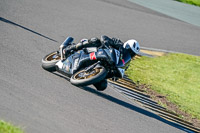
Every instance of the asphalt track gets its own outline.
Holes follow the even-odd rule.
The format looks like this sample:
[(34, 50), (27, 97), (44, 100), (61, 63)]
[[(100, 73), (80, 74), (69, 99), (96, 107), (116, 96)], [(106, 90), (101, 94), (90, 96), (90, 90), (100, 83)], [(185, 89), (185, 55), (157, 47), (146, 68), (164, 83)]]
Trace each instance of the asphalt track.
[(151, 2), (150, 2), (147, 0), (128, 0), (138, 4), (151, 9), (159, 12), (164, 14), (178, 19), (191, 24), (198, 26), (200, 26), (200, 8), (197, 6), (192, 5), (180, 2), (179, 2), (176, 0), (151, 0)]
[(102, 34), (118, 37), (125, 41), (131, 38), (135, 38), (140, 42), (141, 46), (168, 50), (189, 53), (189, 54), (200, 55), (199, 51), (200, 47), (199, 42), (200, 28), (156, 12), (127, 1), (121, 0), (84, 0), (86, 1), (76, 0), (0, 0), (0, 91), (0, 118), (14, 123), (23, 127), (26, 132), (31, 133), (40, 133), (93, 132), (97, 133), (108, 132), (113, 132), (117, 133), (126, 132), (149, 133), (160, 132), (165, 133), (171, 132), (175, 133), (185, 131), (172, 123), (166, 121), (139, 106), (137, 103), (130, 101), (110, 87), (103, 92), (97, 92), (93, 86), (79, 88), (72, 85), (64, 78), (57, 74), (53, 74), (45, 71), (41, 68), (41, 60), (44, 55), (58, 48), (60, 44), (67, 36), (73, 36), (76, 42), (83, 38), (87, 38), (96, 36), (98, 37)]

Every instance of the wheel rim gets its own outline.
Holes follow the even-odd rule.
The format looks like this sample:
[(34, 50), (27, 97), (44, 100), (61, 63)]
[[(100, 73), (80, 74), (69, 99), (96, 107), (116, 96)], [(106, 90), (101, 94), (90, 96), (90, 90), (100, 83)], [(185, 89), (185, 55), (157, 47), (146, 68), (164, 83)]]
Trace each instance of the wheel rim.
[(84, 70), (80, 71), (74, 75), (74, 79), (77, 80), (89, 79), (90, 78), (94, 76), (95, 76), (101, 72), (102, 72), (103, 69), (101, 68), (94, 68), (96, 69), (91, 70), (93, 71), (87, 72)]
[(57, 52), (55, 52), (49, 55), (44, 59), (47, 61), (51, 61), (60, 60), (61, 58), (58, 54), (57, 56)]

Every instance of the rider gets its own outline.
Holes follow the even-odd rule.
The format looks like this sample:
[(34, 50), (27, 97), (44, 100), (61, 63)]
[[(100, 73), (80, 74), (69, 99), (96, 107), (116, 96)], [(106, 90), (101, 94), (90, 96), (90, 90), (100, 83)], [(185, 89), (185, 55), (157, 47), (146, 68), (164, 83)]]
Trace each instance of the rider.
[[(73, 51), (76, 51), (81, 50), (88, 47), (103, 47), (101, 48), (111, 47), (120, 51), (120, 57), (122, 60), (122, 57), (128, 53), (133, 57), (137, 54), (139, 53), (140, 49), (139, 43), (135, 40), (133, 39), (129, 40), (124, 43), (119, 39), (115, 38), (108, 38), (110, 37), (103, 35), (105, 36), (101, 36), (101, 38), (82, 39), (78, 44), (72, 43), (67, 44), (63, 50), (63, 52), (65, 55), (65, 57), (69, 56)], [(93, 85), (99, 90), (103, 90), (106, 89), (107, 85), (107, 80), (103, 80)], [(73, 42), (73, 39), (72, 40)]]
[(139, 43), (135, 40), (133, 39), (129, 40), (124, 43), (119, 39), (117, 38), (108, 38), (110, 37), (103, 35), (105, 36), (101, 36), (100, 40), (99, 38), (83, 39), (77, 44), (73, 43), (67, 44), (66, 48), (63, 50), (63, 54), (64, 52), (65, 56), (67, 56), (73, 51), (77, 51), (83, 49), (83, 48), (92, 47), (112, 47), (120, 51), (122, 57), (126, 52), (130, 53), (131, 57), (133, 57), (137, 54), (139, 53), (140, 49)]

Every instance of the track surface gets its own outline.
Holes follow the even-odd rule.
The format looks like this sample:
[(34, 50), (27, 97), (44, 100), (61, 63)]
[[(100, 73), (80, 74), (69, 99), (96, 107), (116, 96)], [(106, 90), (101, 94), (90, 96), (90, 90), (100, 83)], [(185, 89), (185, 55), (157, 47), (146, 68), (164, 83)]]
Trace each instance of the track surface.
[(41, 60), (44, 55), (58, 48), (60, 43), (69, 35), (74, 37), (78, 41), (82, 38), (87, 37), (99, 36), (102, 34), (119, 37), (124, 41), (133, 37), (137, 39), (142, 46), (176, 51), (199, 55), (200, 28), (180, 21), (142, 7), (127, 1), (121, 0), (115, 0), (111, 1), (103, 0), (88, 0), (86, 1), (72, 0), (2, 0), (0, 2), (0, 65), (0, 118), (12, 122), (25, 128), (25, 131), (29, 133), (44, 133), (89, 132), (101, 133), (104, 132), (114, 132), (118, 133), (125, 132), (136, 132), (140, 133), (149, 132), (184, 132), (175, 125), (160, 118), (145, 110), (141, 107), (125, 98), (110, 87), (103, 92), (96, 92), (93, 86), (81, 88), (76, 87), (70, 84), (66, 79), (54, 74), (44, 71), (41, 67)]
[(177, 0), (162, 0), (164, 1), (156, 0), (151, 0), (151, 2), (150, 2), (147, 0), (128, 0), (138, 4), (151, 9), (155, 11), (157, 11), (164, 14), (178, 19), (183, 21), (200, 27), (200, 8), (197, 6), (192, 5), (176, 1)]

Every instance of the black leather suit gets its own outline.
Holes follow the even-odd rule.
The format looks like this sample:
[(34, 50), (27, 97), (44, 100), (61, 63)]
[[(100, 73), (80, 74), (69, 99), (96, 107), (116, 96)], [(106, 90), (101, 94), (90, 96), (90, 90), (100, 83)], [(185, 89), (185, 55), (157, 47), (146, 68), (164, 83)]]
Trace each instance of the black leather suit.
[(123, 49), (123, 43), (120, 39), (114, 38), (112, 38), (112, 39), (107, 36), (103, 35), (105, 36), (101, 36), (100, 40), (99, 38), (92, 38), (87, 41), (81, 42), (77, 44), (71, 44), (67, 46), (64, 50), (65, 56), (68, 56), (72, 51), (76, 51), (80, 50), (84, 48), (91, 47), (112, 47), (116, 49), (121, 51), (122, 53)]

